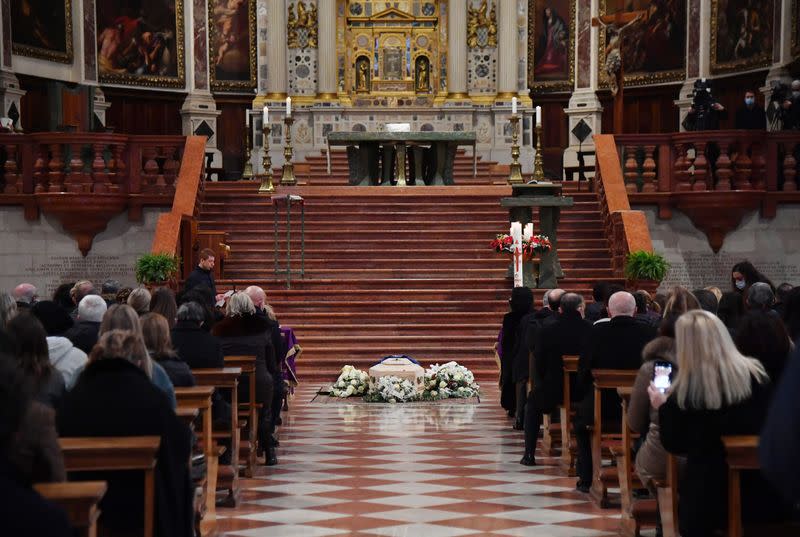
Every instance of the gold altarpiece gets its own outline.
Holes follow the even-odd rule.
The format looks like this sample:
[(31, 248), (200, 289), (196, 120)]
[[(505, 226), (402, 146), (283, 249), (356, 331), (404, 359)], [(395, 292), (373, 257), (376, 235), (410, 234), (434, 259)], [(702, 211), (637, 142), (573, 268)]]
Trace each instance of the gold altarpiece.
[(344, 104), (357, 104), (370, 98), (413, 99), (415, 103), (438, 104), (446, 99), (446, 61), (447, 49), (446, 18), (438, 0), (411, 0), (390, 2), (373, 0), (337, 0), (337, 42), (339, 99)]

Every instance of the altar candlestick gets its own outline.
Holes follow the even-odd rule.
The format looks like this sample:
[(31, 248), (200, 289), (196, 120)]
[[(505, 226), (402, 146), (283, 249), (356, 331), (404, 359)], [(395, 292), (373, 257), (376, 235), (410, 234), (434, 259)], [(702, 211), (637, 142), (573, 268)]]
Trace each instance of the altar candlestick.
[(525, 240), (529, 240), (532, 238), (533, 232), (533, 223), (529, 223), (525, 225), (523, 233), (523, 239)]
[(541, 114), (541, 106), (536, 106), (536, 125), (537, 127), (542, 125)]
[(286, 100), (286, 115), (287, 117), (291, 117), (291, 97), (287, 97)]
[(512, 114), (517, 114), (517, 97), (513, 97), (512, 100)]

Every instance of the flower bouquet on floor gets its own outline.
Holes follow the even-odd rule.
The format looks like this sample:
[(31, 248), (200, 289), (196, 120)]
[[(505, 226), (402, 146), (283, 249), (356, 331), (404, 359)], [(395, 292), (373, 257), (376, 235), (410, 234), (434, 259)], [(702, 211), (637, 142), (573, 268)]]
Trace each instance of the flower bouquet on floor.
[(378, 378), (370, 390), (363, 399), (368, 402), (378, 402), (399, 403), (412, 401), (417, 399), (418, 393), (417, 389), (413, 383), (407, 379), (401, 379), (395, 376), (384, 376)]
[(350, 365), (344, 365), (336, 382), (330, 387), (329, 392), (331, 396), (343, 398), (354, 396), (362, 396), (367, 392), (369, 379), (367, 373), (356, 368)]
[(424, 389), (421, 396), (422, 400), (435, 400), (451, 398), (471, 398), (479, 395), (479, 385), (475, 382), (473, 373), (467, 368), (453, 361), (442, 365), (436, 364), (429, 367), (426, 372)]

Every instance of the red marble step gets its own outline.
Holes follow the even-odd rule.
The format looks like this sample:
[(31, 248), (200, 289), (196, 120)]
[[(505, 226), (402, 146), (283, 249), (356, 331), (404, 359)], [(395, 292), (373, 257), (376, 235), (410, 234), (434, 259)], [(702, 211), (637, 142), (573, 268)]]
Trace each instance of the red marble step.
[[(349, 312), (389, 312), (393, 311), (408, 312), (488, 312), (505, 311), (509, 308), (506, 302), (495, 299), (483, 300), (448, 300), (444, 301), (430, 300), (381, 300), (377, 298), (372, 300), (358, 300), (352, 299), (336, 301), (310, 302), (301, 305), (304, 313)], [(279, 311), (298, 305), (290, 301), (284, 301), (272, 299), (269, 303)]]
[[(444, 258), (440, 257), (383, 257), (366, 257), (367, 253), (362, 253), (349, 257), (330, 258), (307, 252), (304, 261), (305, 269), (313, 274), (334, 269), (390, 269), (398, 266), (407, 267), (420, 267), (418, 271), (423, 271), (427, 268), (452, 269), (472, 268), (477, 269), (491, 269), (506, 268), (511, 262), (510, 255), (501, 255), (490, 251), (491, 257)], [(226, 270), (233, 271), (247, 268), (266, 269), (275, 262), (272, 254), (260, 253), (252, 256), (237, 255), (226, 261)], [(602, 258), (573, 257), (560, 255), (561, 266), (564, 270), (581, 268), (590, 269), (606, 269), (610, 267), (608, 259)], [(278, 262), (284, 262), (281, 257)]]
[[(327, 261), (346, 260), (355, 260), (361, 257), (368, 256), (372, 261), (384, 259), (395, 262), (399, 259), (408, 259), (416, 257), (428, 260), (460, 260), (464, 262), (496, 260), (507, 259), (503, 254), (499, 254), (485, 245), (476, 245), (470, 248), (458, 247), (427, 248), (413, 249), (404, 248), (380, 250), (376, 249), (369, 250), (357, 249), (336, 249), (313, 247), (307, 244), (306, 261), (317, 260)], [(231, 259), (237, 262), (242, 261), (268, 262), (273, 260), (273, 253), (272, 244), (264, 243), (261, 247), (255, 248), (242, 246), (232, 249)], [(558, 250), (562, 264), (566, 259), (593, 260), (599, 259), (608, 264), (608, 250), (604, 248), (562, 248), (560, 242)], [(285, 244), (280, 244), (279, 249), (279, 254), (285, 256)], [(293, 255), (298, 252), (293, 246)]]
[(467, 334), (497, 337), (497, 326), (481, 323), (462, 323), (430, 324), (419, 322), (406, 324), (326, 324), (322, 323), (310, 324), (293, 324), (292, 328), (298, 333), (313, 333), (319, 335), (330, 334), (343, 336), (348, 335), (368, 334), (377, 335), (416, 335), (430, 333), (457, 336), (463, 334)]

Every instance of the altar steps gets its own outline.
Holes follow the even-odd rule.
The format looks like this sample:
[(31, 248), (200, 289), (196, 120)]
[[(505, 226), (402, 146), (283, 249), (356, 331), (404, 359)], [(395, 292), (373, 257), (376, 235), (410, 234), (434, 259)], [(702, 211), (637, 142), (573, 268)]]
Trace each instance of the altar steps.
[[(503, 315), (508, 309), (511, 283), (506, 274), (510, 258), (490, 250), (489, 241), (508, 228), (507, 211), (499, 206), (499, 198), (510, 194), (509, 186), (491, 184), (495, 179), (484, 173), (481, 183), (443, 187), (346, 187), (346, 158), (334, 155), (334, 172), (328, 179), (331, 185), (279, 187), (278, 195), (295, 194), (304, 197), (306, 222), (305, 237), (305, 279), (292, 275), (291, 289), (286, 289), (285, 275), (273, 275), (274, 261), (273, 208), (268, 195), (257, 194), (257, 182), (207, 183), (199, 220), (201, 229), (226, 231), (233, 255), (225, 262), (225, 279), (217, 281), (220, 291), (254, 284), (263, 287), (282, 324), (293, 327), (304, 350), (298, 365), (301, 380), (323, 384), (334, 379), (342, 365), (349, 363), (365, 369), (382, 356), (405, 352), (426, 364), (456, 360), (470, 368), (482, 382), (497, 378), (493, 349)], [(610, 256), (595, 193), (579, 192), (574, 184), (565, 184), (565, 194), (573, 197), (576, 206), (563, 210), (559, 228), (559, 253), (566, 276), (558, 285), (591, 298), (591, 286), (599, 279), (621, 282), (611, 278)], [(292, 206), (292, 269), (299, 269), (300, 227), (299, 206)], [(279, 253), (282, 267), (285, 259), (285, 203), (279, 206)], [(533, 290), (539, 306), (544, 290)], [(312, 170), (321, 163), (309, 158)], [(471, 157), (460, 156), (468, 161), (471, 176)], [(480, 163), (488, 169), (494, 165)]]

